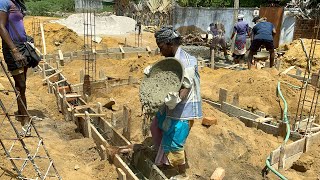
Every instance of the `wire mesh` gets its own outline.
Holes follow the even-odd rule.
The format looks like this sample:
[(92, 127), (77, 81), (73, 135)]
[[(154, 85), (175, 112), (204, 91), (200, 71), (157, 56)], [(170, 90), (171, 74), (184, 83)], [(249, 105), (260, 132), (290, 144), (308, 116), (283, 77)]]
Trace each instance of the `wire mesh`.
[(293, 127), (294, 130), (299, 132), (305, 135), (309, 134), (320, 129), (320, 127), (314, 127), (314, 123), (316, 119), (319, 96), (320, 90), (319, 84), (319, 80), (320, 70), (316, 71), (312, 66), (316, 62), (315, 56), (316, 48), (319, 44), (319, 39), (318, 41), (320, 26), (320, 21), (319, 17), (316, 21), (316, 24), (314, 28), (313, 38), (311, 41), (311, 46), (309, 52), (306, 50), (304, 42), (302, 39), (300, 39), (302, 47), (304, 51), (307, 58), (307, 64), (300, 92), (299, 100), (294, 122)]
[[(1, 120), (0, 129), (0, 142), (2, 149), (16, 172), (16, 177), (19, 179), (47, 179), (48, 177), (58, 179), (62, 179), (59, 174), (44, 144), (43, 140), (34, 124), (34, 119), (37, 117), (32, 117), (27, 110), (26, 106), (23, 102), (19, 93), (15, 87), (13, 82), (10, 77), (9, 73), (7, 72), (2, 60), (0, 60), (1, 69), (2, 69), (10, 84), (10, 90), (6, 91), (8, 96), (12, 93), (15, 96), (10, 96), (10, 98), (13, 97), (13, 101), (9, 101), (9, 105), (5, 105), (1, 97), (0, 102), (0, 114)], [(15, 107), (14, 105), (17, 101), (21, 102), (27, 114), (23, 117), (28, 119), (27, 124), (22, 128), (22, 131), (18, 130), (20, 125), (17, 122), (13, 121), (12, 117), (18, 118), (13, 111)]]

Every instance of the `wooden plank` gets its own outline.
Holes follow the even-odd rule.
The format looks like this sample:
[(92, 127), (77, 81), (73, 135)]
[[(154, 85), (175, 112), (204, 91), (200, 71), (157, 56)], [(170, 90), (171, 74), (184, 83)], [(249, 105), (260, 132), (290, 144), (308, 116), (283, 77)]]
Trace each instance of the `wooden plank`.
[(126, 175), (127, 180), (139, 180), (139, 179), (132, 171), (127, 165), (121, 158), (118, 154), (116, 154), (114, 160), (114, 165), (118, 168), (122, 169), (122, 170)]
[(288, 158), (292, 156), (301, 152), (304, 152), (306, 138), (304, 138), (294, 142), (287, 145), (286, 144), (285, 150), (286, 158)]
[(48, 76), (43, 79), (42, 81), (45, 81), (50, 78), (57, 75), (63, 71), (61, 70), (60, 70), (56, 72), (55, 73)]
[(269, 23), (270, 21), (275, 27), (277, 33), (275, 34), (274, 39), (274, 47), (277, 48), (278, 48), (280, 42), (281, 28), (283, 20), (284, 8), (282, 7), (260, 7), (259, 14), (260, 17), (266, 17)]
[(87, 113), (89, 114), (77, 113), (73, 115), (76, 117), (85, 117), (87, 115), (91, 117), (101, 117), (102, 115), (102, 117), (107, 115), (105, 114), (91, 114)]
[(109, 145), (107, 142), (101, 135), (95, 127), (91, 124), (90, 125), (92, 136), (92, 137), (94, 140), (94, 141), (97, 145), (98, 146), (103, 145), (104, 147), (108, 147)]
[(93, 125), (91, 123), (91, 135), (100, 152), (101, 153), (99, 153), (102, 160), (106, 159), (106, 147), (110, 146), (109, 145), (107, 142), (101, 135)]
[(273, 165), (279, 163), (280, 157), (280, 148), (277, 149), (271, 152), (270, 156), (271, 156), (270, 160), (270, 164)]
[(77, 98), (82, 96), (78, 94), (66, 94), (66, 98)]
[(301, 153), (298, 153), (285, 159), (284, 164), (284, 170), (287, 170), (291, 168), (294, 162), (298, 160), (301, 156), (303, 153), (304, 152), (299, 152)]
[(288, 72), (295, 68), (295, 66), (292, 66), (288, 68), (279, 74), (282, 75), (289, 73)]
[(268, 134), (272, 134), (276, 136), (278, 135), (279, 131), (278, 127), (270, 124), (264, 123), (259, 123), (257, 128)]
[(131, 109), (130, 109), (126, 106), (124, 106), (123, 109), (123, 127), (124, 125), (123, 131), (123, 135), (126, 139), (130, 141), (131, 137), (130, 135), (131, 133)]
[(126, 175), (122, 169), (120, 168), (116, 168), (118, 175), (118, 180), (126, 180)]
[(42, 39), (43, 51), (42, 55), (43, 53), (43, 59), (46, 59), (47, 52), (46, 48), (46, 44), (44, 32), (44, 28), (43, 23), (40, 23), (41, 37)]
[(120, 146), (130, 145), (131, 143), (122, 135), (117, 132), (116, 129), (114, 129), (110, 123), (105, 120), (103, 119), (105, 118), (100, 118), (101, 122), (101, 125), (99, 126), (104, 126), (99, 128), (104, 128), (104, 131), (106, 131), (110, 132), (110, 134), (106, 134), (104, 135), (109, 137), (107, 138), (110, 138), (113, 144), (113, 145)]
[(146, 158), (146, 163), (153, 165), (151, 167), (150, 177), (149, 175), (148, 179), (153, 180), (166, 180), (168, 179), (164, 173), (154, 164), (153, 164), (151, 160), (147, 159)]

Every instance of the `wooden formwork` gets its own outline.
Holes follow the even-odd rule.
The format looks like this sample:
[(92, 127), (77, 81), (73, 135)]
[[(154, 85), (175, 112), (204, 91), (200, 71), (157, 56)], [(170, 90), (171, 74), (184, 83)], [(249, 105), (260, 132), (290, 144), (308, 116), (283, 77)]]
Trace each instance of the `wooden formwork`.
[[(109, 48), (105, 50), (97, 50), (96, 53), (96, 58), (99, 59), (104, 59), (109, 58), (118, 59), (120, 60), (125, 58), (136, 57), (143, 55), (154, 56), (158, 54), (157, 52), (159, 51), (155, 50), (152, 50), (147, 46), (146, 48), (142, 48), (126, 47), (125, 48), (121, 47), (117, 48)], [(63, 63), (67, 62), (72, 60), (81, 58), (83, 53), (82, 51), (66, 52), (64, 53), (61, 51), (58, 52), (53, 54), (47, 54), (46, 57), (46, 61), (49, 62), (59, 62), (59, 64), (63, 65)]]
[[(105, 119), (106, 115), (102, 113), (101, 104), (98, 102), (95, 109), (92, 105), (88, 105), (79, 93), (73, 93), (75, 88), (78, 88), (76, 92), (81, 92), (81, 84), (74, 86), (69, 83), (59, 70), (53, 68), (48, 64), (46, 63), (42, 66), (44, 82), (47, 84), (49, 92), (55, 94), (58, 110), (64, 114), (65, 120), (70, 121), (74, 121), (78, 129), (85, 137), (93, 139), (96, 144), (99, 154), (102, 160), (108, 159), (107, 149), (110, 146), (124, 146), (132, 144), (126, 137), (130, 138), (130, 109), (124, 105), (123, 120), (125, 126), (124, 131), (125, 137), (121, 134)], [(128, 165), (126, 159), (120, 155), (116, 154), (112, 159), (114, 164), (117, 168), (117, 171), (120, 179), (138, 180), (138, 177)], [(141, 161), (143, 166), (137, 168), (138, 170), (144, 167), (144, 178), (159, 180), (164, 180), (168, 178), (148, 159), (146, 159)], [(107, 81), (111, 87), (132, 84), (132, 77), (126, 80), (115, 80)]]
[[(245, 110), (233, 105), (226, 102), (227, 98), (228, 91), (224, 89), (220, 89), (219, 98), (219, 103), (204, 99), (204, 102), (208, 103), (213, 107), (229, 115), (234, 117), (238, 117), (240, 121), (241, 121), (248, 127), (259, 129), (268, 134), (271, 134), (276, 136), (283, 135), (282, 131), (286, 131), (285, 126), (281, 125), (277, 126), (264, 122), (257, 121), (261, 116)], [(295, 142), (286, 145), (271, 152), (270, 157), (270, 163), (274, 168), (279, 169), (283, 169), (288, 170), (293, 164), (293, 163), (299, 159), (303, 153), (307, 152), (310, 148), (320, 137), (320, 132), (318, 132), (305, 137), (300, 136), (296, 137), (291, 136)], [(295, 135), (292, 131), (290, 135)]]

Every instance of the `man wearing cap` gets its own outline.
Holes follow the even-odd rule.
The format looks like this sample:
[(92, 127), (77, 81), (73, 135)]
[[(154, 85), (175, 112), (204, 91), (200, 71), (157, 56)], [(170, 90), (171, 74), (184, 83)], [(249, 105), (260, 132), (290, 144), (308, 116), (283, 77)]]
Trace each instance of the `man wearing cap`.
[(235, 24), (233, 33), (231, 37), (231, 39), (233, 39), (236, 33), (235, 45), (233, 55), (234, 61), (235, 63), (239, 63), (240, 59), (243, 59), (246, 52), (246, 43), (247, 33), (249, 37), (250, 35), (249, 26), (247, 22), (243, 21), (244, 15), (240, 14), (238, 16), (238, 22)]
[[(156, 156), (155, 164), (159, 166), (164, 165), (169, 165), (178, 168), (179, 174), (170, 178), (178, 180), (187, 179), (186, 170), (186, 162), (184, 146), (194, 121), (194, 120), (202, 118), (202, 109), (200, 91), (200, 78), (197, 63), (197, 59), (189, 54), (180, 47), (181, 43), (181, 37), (179, 33), (171, 27), (164, 27), (155, 33), (156, 41), (162, 55), (166, 57), (174, 57), (183, 65), (184, 71), (184, 76), (182, 86), (178, 93), (175, 92), (169, 93), (165, 99), (165, 107), (156, 114), (156, 116), (151, 125), (151, 133), (153, 137), (155, 145), (158, 149), (157, 158)], [(143, 72), (148, 75), (150, 67), (147, 67)]]
[(266, 47), (270, 54), (270, 68), (274, 66), (274, 55), (275, 57), (274, 46), (273, 37), (276, 33), (275, 26), (271, 23), (266, 21), (266, 18), (255, 17), (252, 22), (256, 23), (252, 30), (253, 40), (250, 47), (250, 51), (248, 57), (248, 68), (251, 69), (252, 59), (253, 61), (253, 55), (257, 53), (258, 50), (262, 45)]

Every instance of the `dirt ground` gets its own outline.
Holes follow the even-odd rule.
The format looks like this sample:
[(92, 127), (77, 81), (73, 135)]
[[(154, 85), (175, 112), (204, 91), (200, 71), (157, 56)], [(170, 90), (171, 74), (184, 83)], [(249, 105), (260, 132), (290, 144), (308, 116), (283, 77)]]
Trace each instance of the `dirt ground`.
[[(95, 145), (92, 139), (84, 138), (80, 133), (76, 132), (76, 125), (72, 122), (68, 122), (64, 121), (63, 115), (58, 112), (55, 101), (55, 97), (47, 93), (46, 87), (42, 85), (42, 81), (40, 76), (37, 75), (28, 77), (27, 98), (28, 107), (30, 114), (42, 118), (42, 121), (36, 121), (36, 126), (40, 134), (43, 138), (50, 155), (54, 160), (56, 166), (61, 176), (65, 179), (80, 179), (84, 180), (91, 179), (116, 179), (117, 175), (114, 170), (114, 166), (105, 161), (100, 161), (100, 158), (95, 148)], [(5, 156), (3, 149), (0, 148), (1, 153), (0, 164), (0, 179), (10, 179), (15, 176), (15, 172), (12, 170), (11, 165)], [(6, 96), (1, 92), (0, 99), (8, 109), (13, 102), (14, 106), (10, 112), (16, 111), (16, 107), (13, 92)], [(9, 132), (10, 126), (6, 120), (1, 129), (1, 136), (3, 137), (4, 132)], [(0, 81), (7, 90), (10, 86), (6, 77), (1, 76)], [(1, 123), (4, 119), (4, 115), (0, 115)], [(17, 128), (21, 127), (15, 120)], [(76, 166), (80, 166), (78, 170), (74, 170)], [(32, 147), (36, 147), (35, 143)]]
[[(281, 144), (282, 138), (269, 135), (259, 130), (248, 128), (236, 118), (232, 118), (215, 109), (206, 103), (202, 103), (204, 116), (215, 116), (218, 120), (218, 124), (209, 128), (203, 127), (199, 121), (195, 123), (188, 138), (186, 146), (189, 168), (187, 172), (192, 179), (208, 179), (217, 167), (223, 167), (226, 171), (226, 179), (261, 179), (261, 171), (265, 164), (265, 160), (269, 153)], [(42, 86), (41, 76), (35, 75), (28, 78), (27, 98), (29, 109), (35, 111), (37, 116), (42, 115), (43, 120), (36, 123), (47, 147), (61, 175), (66, 179), (116, 179), (117, 177), (114, 166), (100, 160), (93, 142), (75, 131), (76, 126), (71, 122), (65, 122), (61, 114), (57, 110), (54, 96), (47, 93), (46, 86)], [(201, 93), (203, 98), (218, 101), (219, 88), (225, 88), (229, 91), (228, 102), (232, 102), (232, 98), (235, 93), (239, 94), (241, 107), (251, 111), (260, 110), (273, 117), (280, 117), (279, 99), (276, 95), (277, 82), (281, 80), (300, 86), (300, 82), (287, 76), (278, 76), (279, 72), (275, 69), (236, 71), (222, 69), (216, 70), (205, 68), (200, 70), (201, 82)], [(132, 142), (140, 142), (144, 140), (141, 130), (142, 124), (141, 105), (139, 101), (139, 84), (115, 87), (111, 91), (95, 90), (90, 99), (90, 103), (106, 103), (110, 98), (114, 98), (116, 103), (116, 112), (121, 113), (122, 105), (127, 105), (132, 111)], [(122, 60), (106, 59), (97, 61), (97, 72), (103, 70), (107, 77), (126, 78), (130, 75), (139, 80), (143, 77), (143, 69), (163, 57), (159, 56), (152, 57), (144, 56), (140, 58), (133, 58)], [(65, 52), (81, 49), (83, 39), (61, 25), (45, 23), (47, 47), (49, 53), (55, 52), (60, 48)], [(84, 68), (84, 62), (80, 59), (67, 63), (63, 68), (63, 73), (71, 84), (76, 84), (80, 82), (80, 70)], [(108, 47), (117, 47), (124, 44), (134, 45), (134, 34), (103, 37), (102, 43), (97, 45), (97, 49)], [(285, 85), (281, 85), (282, 91), (289, 104), (289, 115), (294, 115), (300, 92)], [(9, 163), (1, 152), (0, 171), (0, 179), (10, 179), (14, 174)], [(309, 177), (310, 173), (299, 173), (293, 170), (288, 170), (285, 174), (293, 179), (301, 179)], [(145, 33), (143, 46), (157, 47), (152, 33)], [(12, 103), (12, 94), (8, 96), (0, 94), (1, 100), (8, 104)], [(320, 163), (315, 159), (314, 168), (310, 170), (312, 177), (319, 173), (317, 169)], [(0, 77), (0, 81), (7, 89), (9, 85), (5, 77)], [(32, 23), (31, 18), (26, 21), (26, 25)], [(111, 110), (103, 109), (107, 113), (111, 114)], [(272, 174), (269, 179), (277, 179)], [(310, 155), (317, 158), (316, 152)], [(75, 170), (76, 164), (81, 169)], [(26, 29), (31, 33), (31, 28)], [(54, 44), (60, 43), (59, 47)], [(1, 121), (4, 116), (0, 116)]]

